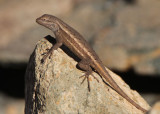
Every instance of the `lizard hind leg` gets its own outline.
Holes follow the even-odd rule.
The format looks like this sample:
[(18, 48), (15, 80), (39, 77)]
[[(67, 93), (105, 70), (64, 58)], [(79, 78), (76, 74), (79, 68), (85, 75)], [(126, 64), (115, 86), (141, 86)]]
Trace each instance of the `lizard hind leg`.
[(81, 83), (82, 84), (87, 78), (88, 86), (88, 90), (90, 91), (91, 90), (90, 87), (89, 77), (91, 74), (92, 78), (93, 76), (95, 80), (96, 78), (97, 82), (99, 82), (97, 78), (92, 74), (93, 72), (91, 67), (90, 66), (89, 62), (85, 60), (81, 60), (78, 64), (78, 65), (81, 69), (85, 71), (85, 74), (81, 76), (80, 77), (80, 78), (84, 77), (84, 78)]

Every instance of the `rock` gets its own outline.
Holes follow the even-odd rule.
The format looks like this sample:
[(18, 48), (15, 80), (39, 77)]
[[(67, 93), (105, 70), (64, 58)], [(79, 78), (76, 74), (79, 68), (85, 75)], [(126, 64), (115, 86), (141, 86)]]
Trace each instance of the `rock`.
[[(136, 108), (127, 101), (116, 92), (103, 82), (99, 75), (95, 73), (93, 73), (99, 81), (99, 83), (92, 77), (89, 78), (91, 87), (91, 92), (88, 91), (87, 84), (86, 80), (82, 85), (81, 83), (83, 79), (78, 78), (84, 74), (82, 70), (76, 69), (77, 59), (65, 46), (54, 51), (53, 55), (49, 58), (47, 58), (45, 62), (41, 64), (41, 60), (44, 55), (43, 55), (46, 51), (46, 49), (51, 48), (53, 44), (49, 43), (52, 42), (53, 38), (48, 36), (46, 39), (43, 39), (38, 42), (35, 49), (30, 58), (26, 72), (25, 79), (26, 83), (25, 88), (25, 113), (28, 114), (36, 113), (38, 114), (43, 113), (47, 114), (52, 113), (77, 113), (94, 114), (109, 113), (113, 114), (120, 113), (126, 114), (130, 113), (134, 113), (141, 114), (142, 112)], [(107, 70), (109, 73), (117, 83), (125, 92), (128, 96), (144, 108), (149, 110), (149, 106), (143, 98), (135, 91), (130, 89), (130, 87), (117, 75), (108, 69)]]

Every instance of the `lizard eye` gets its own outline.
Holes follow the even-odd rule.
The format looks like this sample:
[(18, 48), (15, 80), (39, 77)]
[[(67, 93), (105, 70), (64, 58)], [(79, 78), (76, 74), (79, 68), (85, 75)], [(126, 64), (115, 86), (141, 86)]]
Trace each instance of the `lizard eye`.
[(41, 20), (46, 21), (46, 19), (44, 18)]

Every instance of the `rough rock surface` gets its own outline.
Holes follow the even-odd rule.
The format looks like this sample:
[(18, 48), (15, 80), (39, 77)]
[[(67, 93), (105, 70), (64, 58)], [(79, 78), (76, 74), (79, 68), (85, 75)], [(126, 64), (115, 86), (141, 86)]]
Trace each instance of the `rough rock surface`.
[[(115, 114), (119, 113), (120, 114), (129, 114), (133, 113), (141, 114), (142, 112), (136, 108), (127, 101), (103, 82), (99, 75), (95, 73), (93, 74), (99, 79), (99, 84), (94, 78), (90, 77), (91, 92), (88, 91), (87, 84), (86, 80), (82, 85), (81, 82), (84, 79), (79, 79), (79, 76), (83, 75), (83, 71), (76, 68), (77, 61), (73, 60), (77, 58), (64, 46), (55, 51), (51, 58), (47, 58), (43, 65), (41, 62), (43, 55), (46, 51), (49, 48), (54, 44), (50, 43), (54, 39), (49, 36), (45, 38), (47, 39), (43, 39), (38, 42), (35, 49), (30, 58), (25, 77), (26, 84), (25, 87), (25, 113), (28, 114), (36, 113), (38, 114), (43, 113), (47, 114), (54, 113), (65, 113), (96, 114), (108, 113)], [(107, 69), (109, 73), (117, 83), (126, 93), (131, 98), (136, 102), (146, 109), (149, 109), (149, 105), (146, 102), (136, 91), (130, 89), (130, 87), (117, 75), (108, 69)]]

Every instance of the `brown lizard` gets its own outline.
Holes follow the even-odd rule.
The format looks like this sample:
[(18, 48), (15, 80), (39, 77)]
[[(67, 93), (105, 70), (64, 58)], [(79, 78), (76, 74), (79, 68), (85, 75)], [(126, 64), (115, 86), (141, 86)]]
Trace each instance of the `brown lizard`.
[(52, 46), (52, 47), (48, 52), (43, 58), (42, 60), (44, 60), (49, 56), (47, 55), (51, 55), (53, 51), (60, 47), (63, 44), (69, 48), (73, 53), (81, 59), (81, 60), (78, 64), (78, 65), (82, 70), (86, 71), (84, 80), (87, 79), (89, 84), (88, 76), (90, 75), (94, 76), (92, 74), (93, 71), (92, 68), (96, 70), (101, 76), (105, 78), (105, 79), (115, 90), (115, 91), (123, 97), (129, 102), (137, 108), (144, 112), (148, 111), (147, 110), (143, 108), (135, 102), (130, 98), (128, 96), (116, 83), (113, 79), (109, 74), (105, 68), (103, 64), (95, 52), (90, 46), (84, 38), (75, 30), (64, 22), (58, 18), (54, 16), (46, 14), (45, 14), (40, 17), (36, 19), (36, 22), (41, 25), (51, 30), (54, 34), (56, 38), (56, 44)]

